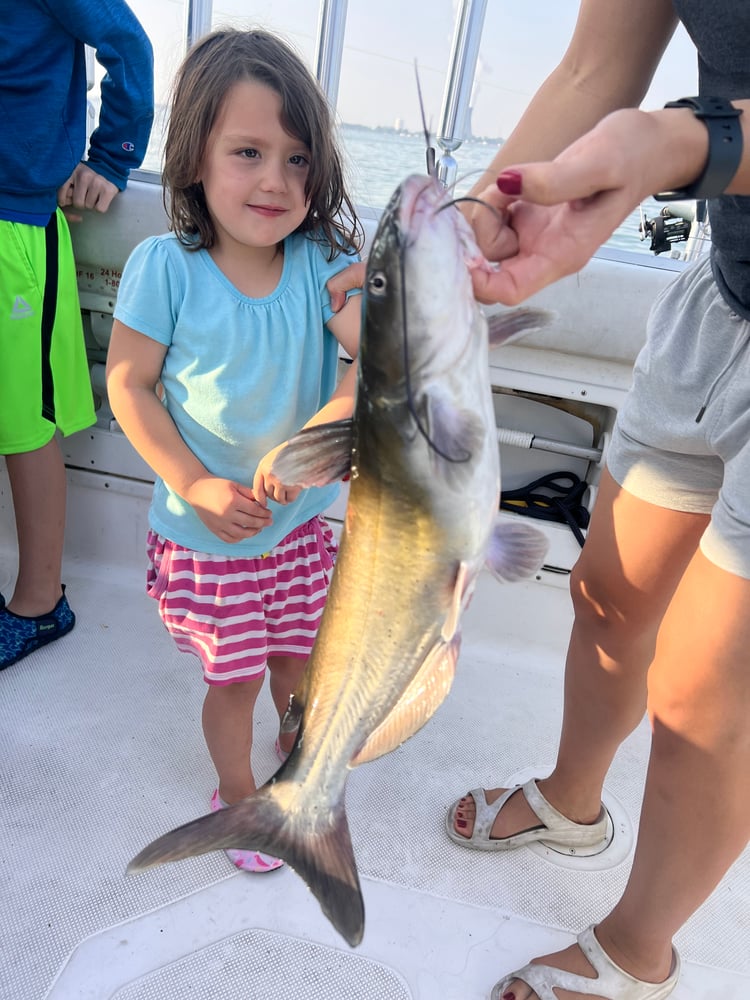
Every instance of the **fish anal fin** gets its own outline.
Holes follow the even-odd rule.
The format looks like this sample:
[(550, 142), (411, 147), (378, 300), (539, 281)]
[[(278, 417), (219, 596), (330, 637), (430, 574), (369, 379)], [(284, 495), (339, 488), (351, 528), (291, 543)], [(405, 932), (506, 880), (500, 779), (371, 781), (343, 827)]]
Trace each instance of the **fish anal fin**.
[(281, 779), (266, 785), (241, 802), (202, 817), (161, 836), (146, 847), (128, 866), (129, 874), (164, 862), (173, 861), (215, 850), (235, 849), (261, 851), (284, 860), (303, 880), (317, 899), (325, 915), (353, 948), (360, 943), (364, 930), (364, 906), (342, 794), (340, 800), (326, 811), (292, 808), (289, 798), (294, 785)]
[(460, 646), (460, 637), (457, 633), (449, 643), (442, 642), (435, 646), (388, 716), (373, 732), (349, 764), (353, 767), (374, 760), (392, 751), (413, 735), (429, 720), (448, 694), (453, 680)]
[(352, 419), (347, 419), (330, 423), (317, 425), (304, 429), (290, 439), (274, 460), (271, 472), (286, 484), (306, 487), (326, 485), (340, 480), (350, 472), (353, 440)]
[(539, 529), (521, 520), (515, 521), (497, 517), (486, 555), (486, 564), (495, 577), (504, 582), (513, 582), (533, 576), (542, 566), (548, 550), (548, 540), (546, 535)]

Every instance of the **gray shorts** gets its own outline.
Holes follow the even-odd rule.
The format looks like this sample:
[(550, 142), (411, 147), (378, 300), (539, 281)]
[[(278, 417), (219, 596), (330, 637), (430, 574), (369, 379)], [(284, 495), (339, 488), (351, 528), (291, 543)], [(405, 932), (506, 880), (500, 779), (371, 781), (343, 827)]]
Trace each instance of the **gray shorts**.
[(739, 576), (750, 579), (750, 323), (734, 313), (718, 291), (707, 254), (687, 269), (658, 296), (649, 316), (647, 342), (635, 362), (633, 385), (618, 416), (606, 463), (614, 479), (631, 494), (650, 503), (670, 509), (712, 515), (701, 541), (701, 551), (716, 565)]

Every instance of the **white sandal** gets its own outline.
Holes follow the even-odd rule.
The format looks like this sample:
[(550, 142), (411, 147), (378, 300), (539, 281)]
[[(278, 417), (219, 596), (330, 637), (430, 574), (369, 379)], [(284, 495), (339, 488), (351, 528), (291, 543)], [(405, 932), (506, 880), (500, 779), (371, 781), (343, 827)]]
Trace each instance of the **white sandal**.
[[(450, 839), (461, 846), (484, 851), (496, 851), (512, 849), (533, 842), (541, 841), (554, 847), (594, 847), (604, 842), (607, 829), (607, 813), (603, 806), (596, 821), (591, 824), (581, 824), (573, 822), (558, 811), (548, 802), (539, 789), (534, 778), (521, 785), (517, 785), (507, 791), (491, 804), (487, 803), (484, 788), (470, 790), (477, 809), (471, 837), (465, 837), (455, 831), (454, 824), (456, 811), (461, 800), (453, 804), (446, 814), (446, 831)], [(541, 824), (505, 838), (490, 838), (490, 832), (497, 816), (511, 796), (520, 790)]]
[(578, 936), (578, 945), (597, 974), (595, 978), (579, 975), (541, 964), (530, 964), (503, 979), (493, 988), (490, 1000), (502, 1000), (503, 994), (514, 980), (521, 980), (532, 989), (540, 1000), (560, 1000), (554, 989), (561, 989), (613, 1000), (664, 1000), (676, 987), (680, 973), (680, 958), (674, 947), (672, 969), (668, 978), (663, 983), (652, 983), (636, 979), (616, 964), (601, 947), (591, 925)]

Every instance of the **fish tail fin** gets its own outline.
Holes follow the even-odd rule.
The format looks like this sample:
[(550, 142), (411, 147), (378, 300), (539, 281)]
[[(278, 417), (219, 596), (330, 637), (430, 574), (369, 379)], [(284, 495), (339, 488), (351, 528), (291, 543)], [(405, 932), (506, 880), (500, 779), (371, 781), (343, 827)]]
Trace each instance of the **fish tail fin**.
[(128, 865), (128, 872), (132, 873), (166, 862), (174, 861), (216, 850), (234, 849), (260, 851), (282, 859), (299, 874), (315, 896), (328, 919), (353, 948), (360, 943), (364, 929), (364, 906), (343, 799), (326, 812), (325, 824), (319, 815), (311, 820), (304, 812), (283, 804), (287, 796), (282, 780), (263, 787), (241, 802), (195, 820), (162, 835), (142, 850)]
[(281, 855), (303, 880), (316, 898), (326, 916), (351, 947), (355, 947), (361, 942), (364, 930), (364, 906), (346, 814), (342, 805), (329, 813), (330, 822), (323, 828), (308, 832), (288, 843), (282, 850)]

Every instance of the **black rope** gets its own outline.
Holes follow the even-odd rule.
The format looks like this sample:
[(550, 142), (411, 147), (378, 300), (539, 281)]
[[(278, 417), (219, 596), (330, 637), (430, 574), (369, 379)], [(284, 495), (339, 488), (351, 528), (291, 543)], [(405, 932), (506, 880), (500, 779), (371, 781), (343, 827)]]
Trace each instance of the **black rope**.
[[(501, 492), (500, 509), (542, 520), (565, 523), (569, 526), (580, 546), (583, 547), (585, 538), (581, 530), (588, 527), (590, 516), (582, 501), (588, 484), (573, 473), (565, 471), (546, 475), (518, 489)], [(544, 493), (539, 490), (549, 491)]]

